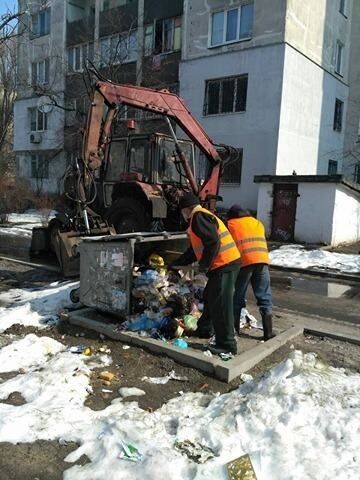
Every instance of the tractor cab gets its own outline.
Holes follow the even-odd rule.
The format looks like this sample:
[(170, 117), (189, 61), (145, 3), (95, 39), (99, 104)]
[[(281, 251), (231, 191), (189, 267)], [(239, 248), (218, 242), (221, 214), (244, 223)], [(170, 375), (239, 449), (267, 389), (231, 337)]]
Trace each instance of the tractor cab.
[[(118, 233), (141, 231), (162, 230), (177, 231), (184, 228), (180, 213), (177, 206), (179, 197), (184, 190), (189, 190), (189, 186), (187, 176), (176, 152), (174, 139), (168, 135), (157, 133), (153, 134), (133, 134), (126, 137), (113, 137), (107, 149), (98, 184), (98, 192), (101, 192), (102, 202), (102, 211), (109, 224), (113, 226)], [(178, 140), (181, 150), (185, 156), (192, 172), (194, 173), (194, 147), (192, 142), (187, 140)]]

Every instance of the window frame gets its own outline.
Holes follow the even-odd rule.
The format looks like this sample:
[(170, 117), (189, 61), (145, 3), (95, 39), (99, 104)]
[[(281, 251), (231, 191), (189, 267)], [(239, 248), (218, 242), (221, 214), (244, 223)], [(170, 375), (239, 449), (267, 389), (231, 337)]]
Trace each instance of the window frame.
[[(242, 8), (249, 5), (253, 5), (253, 10), (252, 25), (254, 21), (254, 2), (249, 2), (242, 5), (237, 6), (233, 6), (225, 9), (217, 10), (212, 11), (209, 17), (208, 36), (208, 48), (215, 48), (220, 46), (232, 44), (251, 40), (253, 37), (253, 25), (250, 34), (251, 35), (241, 38), (240, 37), (241, 32), (240, 31), (241, 22)], [(217, 14), (219, 13), (224, 13), (223, 26), (223, 37), (220, 43), (212, 44), (212, 37), (213, 15)], [(228, 12), (232, 11), (237, 9), (238, 13), (237, 20), (236, 39), (232, 40), (226, 40), (227, 30), (227, 24)]]
[[(48, 114), (40, 111), (37, 107), (31, 107), (29, 108), (30, 120), (30, 131), (33, 132), (44, 132), (48, 130)], [(40, 122), (43, 128), (39, 128), (39, 127)], [(34, 124), (35, 125), (35, 129), (33, 129)], [(40, 117), (43, 119), (40, 121)], [(35, 118), (33, 117), (35, 114)]]
[[(78, 44), (67, 48), (67, 69), (68, 73), (78, 73), (84, 71), (84, 66), (85, 58), (88, 57), (91, 61), (94, 60), (94, 42), (86, 42), (84, 43)], [(79, 68), (76, 68), (76, 53), (77, 49), (79, 52)], [(70, 52), (71, 56), (72, 65), (70, 67)], [(92, 48), (92, 55), (91, 52), (91, 46)]]
[[(248, 80), (248, 74), (244, 74), (240, 75), (235, 75), (231, 76), (205, 80), (205, 93), (203, 109), (203, 116), (227, 115), (230, 114), (240, 114), (246, 112), (247, 102)], [(222, 107), (223, 91), (223, 82), (234, 80), (233, 105), (233, 110), (229, 112), (220, 111)], [(209, 100), (208, 102), (209, 88), (210, 84), (220, 82), (219, 90), (218, 105), (218, 111), (215, 113), (208, 113), (209, 109)], [(236, 110), (236, 106), (238, 99), (237, 95), (238, 91), (238, 82), (242, 79), (246, 79), (245, 107), (243, 110)]]
[(333, 129), (333, 131), (341, 133), (342, 131), (343, 123), (344, 105), (344, 101), (341, 100), (337, 98), (335, 100), (334, 112)]
[[(154, 20), (152, 31), (152, 51), (149, 55), (145, 53), (145, 56), (150, 56), (151, 54), (158, 55), (164, 55), (179, 51), (181, 51), (182, 45), (182, 16), (177, 15), (179, 16), (163, 18)], [(171, 21), (171, 44), (168, 50), (165, 49), (166, 40), (165, 42), (165, 27), (164, 29), (165, 22), (169, 22), (167, 21)], [(156, 27), (158, 23), (161, 23), (162, 41), (161, 43), (162, 47), (161, 51), (156, 51)], [(179, 47), (175, 49), (175, 40), (177, 32), (180, 32), (180, 38), (179, 36), (180, 43)], [(151, 26), (148, 23), (145, 28)], [(177, 20), (179, 24), (176, 25)]]
[(358, 163), (354, 165), (354, 169), (353, 178), (354, 183), (360, 184), (360, 163)]
[[(31, 153), (30, 156), (30, 178), (39, 179), (49, 179), (49, 159), (47, 155), (45, 154)], [(43, 162), (42, 169), (46, 173), (42, 176), (38, 176), (39, 169), (39, 165), (42, 161), (42, 164)]]
[[(333, 175), (337, 175), (338, 173), (338, 161), (331, 159), (329, 160), (328, 161), (328, 174), (329, 176)], [(336, 171), (333, 171), (334, 170)]]
[[(36, 38), (50, 34), (51, 30), (51, 7), (47, 7), (40, 10), (38, 12), (31, 15), (31, 38)], [(41, 31), (41, 18), (44, 18), (44, 27), (43, 31)], [(36, 25), (36, 28), (33, 26)]]
[(336, 45), (335, 65), (335, 73), (340, 76), (342, 77), (343, 75), (343, 69), (344, 49), (344, 44), (339, 40), (337, 40)]
[[(99, 38), (100, 50), (100, 66), (104, 67), (112, 65), (117, 65), (136, 62), (138, 54), (137, 31), (138, 30), (134, 29), (126, 32), (118, 33), (112, 35)], [(121, 53), (121, 44), (124, 38), (126, 41), (126, 56), (123, 58), (118, 58), (118, 54)], [(115, 57), (112, 51), (112, 46), (111, 41), (117, 39), (117, 44), (116, 53)], [(131, 47), (130, 49), (132, 40), (134, 43), (135, 47), (132, 51)], [(106, 43), (106, 52), (102, 50), (102, 46)], [(133, 52), (133, 55), (129, 57), (129, 52)]]
[[(34, 62), (31, 63), (31, 85), (34, 86), (46, 85), (49, 84), (50, 68), (50, 64), (49, 57), (45, 59), (40, 61)], [(43, 79), (40, 79), (40, 65), (43, 64)]]

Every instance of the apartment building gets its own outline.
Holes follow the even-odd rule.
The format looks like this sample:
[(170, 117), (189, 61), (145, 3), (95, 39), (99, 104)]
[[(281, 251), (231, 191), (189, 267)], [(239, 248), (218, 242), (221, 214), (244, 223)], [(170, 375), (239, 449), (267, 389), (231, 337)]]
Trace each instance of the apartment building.
[[(90, 80), (87, 68), (95, 70), (105, 77), (117, 82), (139, 84), (178, 91), (178, 74), (181, 55), (183, 1), (179, 0), (156, 0), (51, 0), (19, 0), (19, 8), (28, 12), (21, 27), (18, 44), (18, 95), (15, 107), (14, 149), (16, 153), (18, 178), (27, 179), (35, 191), (58, 193), (61, 188), (61, 180), (66, 166), (81, 150), (81, 132), (89, 103)], [(157, 130), (164, 129), (164, 124), (154, 116), (137, 114), (125, 108), (121, 111), (118, 132), (124, 131), (123, 125), (125, 120), (136, 116), (140, 131), (151, 130), (155, 121)]]
[(231, 145), (239, 149), (239, 159), (225, 169), (221, 191), (225, 206), (235, 202), (251, 209), (257, 209), (258, 184), (254, 183), (254, 175), (331, 175), (343, 172), (357, 181), (354, 162), (349, 153), (355, 149), (358, 133), (360, 109), (359, 59), (359, 3), (350, 0), (185, 0), (184, 7), (182, 60), (180, 66), (180, 93), (213, 139), (217, 142)]

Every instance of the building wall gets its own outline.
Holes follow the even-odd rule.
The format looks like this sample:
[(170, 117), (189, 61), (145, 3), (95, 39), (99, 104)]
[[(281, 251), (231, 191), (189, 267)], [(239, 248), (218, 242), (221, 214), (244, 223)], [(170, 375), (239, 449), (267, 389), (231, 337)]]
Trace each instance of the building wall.
[(345, 134), (343, 161), (343, 171), (346, 176), (354, 181), (354, 175), (355, 165), (360, 163), (360, 74), (360, 30), (359, 26), (360, 18), (360, 1), (353, 1), (352, 17), (351, 38), (350, 61), (349, 86), (349, 95)]
[(338, 161), (338, 171), (341, 172), (341, 157), (338, 156), (338, 152), (343, 150), (344, 132), (333, 131), (334, 110), (336, 97), (344, 102), (344, 109), (343, 118), (345, 122), (348, 94), (348, 87), (311, 60), (286, 44), (285, 49), (285, 56), (282, 93), (277, 164), (276, 169), (276, 175), (289, 175), (295, 170), (297, 174), (328, 174), (328, 161), (334, 159)]
[(260, 183), (258, 191), (257, 208), (257, 217), (264, 225), (267, 237), (269, 237), (271, 232), (272, 222), (273, 197), (273, 184), (269, 183)]
[(339, 12), (340, 1), (336, 0), (287, 0), (285, 41), (331, 73), (335, 73), (335, 67), (336, 45), (337, 39), (345, 45), (344, 57), (343, 81), (347, 84), (348, 76), (349, 57), (351, 13), (353, 0), (347, 0), (347, 10), (350, 14), (347, 18)]
[(47, 178), (33, 178), (31, 175), (31, 161), (27, 152), (22, 152), (17, 154), (17, 176), (28, 183), (33, 191), (40, 193), (49, 192), (47, 193), (58, 194), (62, 192), (62, 182), (61, 180), (64, 174), (64, 170), (66, 163), (66, 159), (63, 151), (48, 150), (47, 153), (49, 160), (49, 171), (52, 175)]
[(333, 216), (336, 186), (334, 183), (300, 183), (298, 187), (298, 193), (295, 228), (294, 236), (296, 241), (311, 243), (320, 243), (331, 244), (333, 224)]
[(221, 46), (209, 47), (209, 34), (211, 15), (212, 12), (220, 11), (232, 7), (236, 7), (243, 4), (249, 3), (249, 0), (212, 0), (184, 0), (184, 25), (183, 48), (183, 59), (188, 60), (205, 56), (244, 50), (249, 48), (272, 44), (281, 43), (284, 39), (284, 30), (286, 6), (286, 0), (271, 0), (271, 4), (266, 0), (254, 0), (254, 15), (253, 34), (251, 40)]
[[(253, 175), (258, 174), (274, 174), (276, 167), (277, 142), (282, 83), (282, 70), (284, 50), (283, 45), (275, 45), (264, 48), (256, 48), (203, 57), (195, 60), (182, 61), (180, 65), (180, 93), (191, 110), (213, 140), (218, 143), (222, 143), (243, 149), (242, 176), (241, 185), (225, 186), (221, 188), (220, 193), (224, 198), (224, 206), (240, 202), (245, 208), (256, 209), (258, 186), (253, 183)], [(246, 112), (203, 116), (203, 110), (206, 80), (248, 73), (248, 86)]]
[(343, 186), (339, 185), (336, 190), (335, 201), (335, 206), (334, 210), (332, 239), (331, 244), (336, 245), (343, 243), (352, 243), (360, 240), (360, 193), (355, 192)]
[[(334, 183), (299, 183), (295, 227), (295, 241), (307, 243), (322, 243), (334, 246), (343, 243), (350, 243), (359, 241), (360, 237), (360, 194), (340, 184)], [(264, 224), (268, 235), (270, 235), (272, 223), (273, 195), (273, 183), (260, 183), (257, 207), (257, 216)]]
[[(17, 76), (18, 84), (17, 91), (18, 95), (14, 107), (14, 149), (16, 153), (18, 178), (27, 180), (35, 191), (41, 191), (58, 192), (60, 177), (64, 174), (65, 160), (62, 153), (64, 132), (64, 110), (54, 106), (48, 114), (47, 131), (38, 132), (41, 138), (41, 143), (30, 143), (30, 136), (31, 132), (29, 108), (37, 108), (40, 96), (53, 97), (59, 105), (63, 105), (66, 66), (65, 47), (65, 2), (61, 0), (52, 0), (49, 4), (51, 8), (50, 34), (34, 38), (30, 31), (31, 24), (30, 15), (24, 16), (25, 30), (18, 38), (18, 69)], [(39, 88), (31, 86), (31, 62), (38, 62), (46, 59), (49, 58), (49, 82)], [(37, 179), (31, 178), (31, 154), (47, 155), (49, 159), (49, 179)], [(29, 14), (37, 13), (42, 2), (36, 1), (29, 6)], [(21, 0), (18, 7), (23, 8), (25, 3)]]

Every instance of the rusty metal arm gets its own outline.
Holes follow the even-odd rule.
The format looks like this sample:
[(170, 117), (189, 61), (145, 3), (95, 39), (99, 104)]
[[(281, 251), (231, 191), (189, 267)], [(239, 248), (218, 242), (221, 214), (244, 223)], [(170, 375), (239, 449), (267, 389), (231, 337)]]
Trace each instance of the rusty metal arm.
[[(111, 126), (117, 107), (122, 104), (165, 116), (174, 120), (205, 155), (210, 162), (212, 167), (211, 173), (199, 191), (195, 181), (190, 174), (186, 171), (193, 191), (203, 200), (210, 195), (217, 195), (221, 165), (221, 159), (211, 140), (199, 123), (192, 115), (181, 98), (165, 89), (159, 91), (147, 88), (130, 85), (122, 85), (101, 81), (96, 83), (92, 102), (87, 121), (87, 125), (84, 136), (83, 151), (83, 158), (91, 170), (98, 168), (102, 162), (97, 153), (101, 155), (109, 138)], [(103, 113), (105, 104), (108, 108), (107, 117), (103, 123)]]

